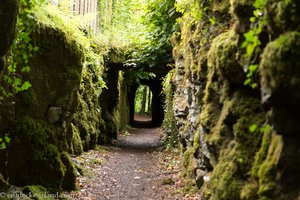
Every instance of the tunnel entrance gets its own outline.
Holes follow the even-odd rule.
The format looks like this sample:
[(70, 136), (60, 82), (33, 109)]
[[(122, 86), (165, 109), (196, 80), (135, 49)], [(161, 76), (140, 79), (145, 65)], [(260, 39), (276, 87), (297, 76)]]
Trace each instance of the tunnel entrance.
[(145, 85), (140, 85), (137, 89), (135, 94), (134, 105), (134, 119), (135, 123), (151, 123), (152, 121), (152, 99), (153, 95), (151, 90), (149, 86)]
[[(153, 127), (157, 127), (161, 125), (163, 121), (164, 117), (163, 101), (162, 90), (162, 78), (153, 78), (155, 79), (140, 80), (140, 84), (136, 83), (132, 84), (129, 89), (128, 96), (129, 101), (130, 119), (130, 125), (134, 127), (144, 128)], [(145, 95), (145, 99), (143, 103), (143, 96)], [(144, 110), (145, 105), (145, 112), (139, 112)], [(141, 115), (138, 114), (143, 114)]]

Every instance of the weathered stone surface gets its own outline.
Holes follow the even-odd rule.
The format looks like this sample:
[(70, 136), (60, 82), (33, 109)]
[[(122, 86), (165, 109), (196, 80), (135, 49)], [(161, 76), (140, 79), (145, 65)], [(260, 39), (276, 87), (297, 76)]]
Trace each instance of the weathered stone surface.
[(50, 123), (54, 123), (60, 120), (60, 116), (61, 118), (62, 112), (63, 112), (61, 107), (49, 107), (48, 111), (47, 112), (47, 118)]
[[(259, 88), (253, 90), (243, 84), (246, 79), (246, 75), (243, 71), (245, 61), (240, 46), (244, 40), (243, 34), (251, 28), (249, 19), (253, 14), (253, 1), (237, 0), (230, 0), (231, 9), (227, 10), (230, 1), (216, 1), (206, 7), (208, 16), (214, 16), (217, 25), (210, 25), (205, 17), (193, 19), (189, 10), (184, 13), (181, 25), (181, 39), (176, 38), (173, 42), (176, 72), (173, 80), (176, 86), (174, 101), (174, 112), (181, 142), (183, 147), (183, 157), (184, 175), (195, 180), (202, 194), (202, 198), (212, 200), (222, 199), (239, 200), (270, 199), (275, 200), (299, 198), (299, 186), (300, 178), (295, 171), (299, 168), (299, 157), (295, 150), (300, 148), (299, 137), (299, 118), (297, 114), (300, 110), (299, 82), (300, 78), (299, 69), (299, 18), (297, 14), (300, 5), (298, 1), (265, 1), (265, 8), (264, 13), (267, 17), (268, 29), (263, 30), (260, 38), (262, 53), (257, 55), (254, 60), (259, 66), (259, 73), (254, 76), (260, 83)], [(196, 3), (190, 2), (189, 7), (198, 8)], [(219, 25), (227, 23), (232, 25), (225, 27)], [(233, 13), (232, 17), (227, 16), (229, 10)], [(263, 103), (258, 92), (261, 91)], [(210, 34), (203, 34), (207, 29)]]

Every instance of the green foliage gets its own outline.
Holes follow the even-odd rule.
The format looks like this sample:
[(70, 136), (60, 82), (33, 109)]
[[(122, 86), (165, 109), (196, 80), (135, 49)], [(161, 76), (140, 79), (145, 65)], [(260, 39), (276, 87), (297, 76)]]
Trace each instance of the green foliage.
[(2, 149), (6, 149), (7, 148), (9, 143), (11, 142), (11, 138), (6, 134), (4, 136), (0, 136), (0, 151)]
[(163, 123), (163, 129), (166, 135), (165, 142), (166, 147), (168, 148), (172, 148), (177, 146), (179, 142), (178, 134), (178, 130), (176, 126), (176, 124), (173, 107), (173, 103), (174, 89), (173, 84), (172, 82), (175, 71), (173, 68), (167, 75), (164, 79), (163, 84), (163, 92), (165, 96), (165, 102), (164, 107), (165, 115)]
[(256, 64), (258, 55), (261, 51), (261, 47), (260, 49), (261, 43), (259, 37), (267, 23), (266, 19), (263, 12), (264, 12), (265, 3), (264, 0), (255, 0), (254, 4), (253, 5), (255, 9), (253, 12), (253, 16), (248, 20), (251, 22), (251, 29), (247, 32), (244, 35), (245, 39), (241, 45), (241, 48), (246, 50), (244, 51), (246, 51), (244, 55), (244, 69), (247, 73), (247, 78), (244, 83), (244, 85), (248, 85), (254, 89), (257, 88), (257, 84), (255, 80), (254, 76), (258, 68), (258, 65)]
[(3, 82), (6, 87), (0, 86), (0, 100), (6, 97), (12, 96), (15, 93), (21, 92), (29, 89), (32, 85), (27, 81), (23, 80), (22, 75), (30, 71), (29, 60), (38, 49), (33, 42), (31, 36), (36, 24), (34, 20), (34, 13), (38, 4), (37, 0), (20, 0), (20, 8), (17, 23), (17, 33), (16, 38), (13, 44), (9, 53), (7, 70), (5, 74), (0, 81)]
[[(177, 0), (175, 4), (176, 9), (179, 13), (183, 13), (181, 17), (176, 20), (183, 25), (181, 32), (181, 37), (182, 41), (185, 41), (185, 38), (189, 37), (189, 35), (196, 31), (198, 32), (198, 38), (201, 38), (200, 43), (201, 46), (205, 46), (211, 42), (215, 35), (212, 30), (216, 27), (220, 30), (227, 29), (228, 24), (223, 22), (226, 22), (226, 16), (227, 12), (225, 11), (226, 14), (223, 15), (224, 11), (229, 5), (229, 1), (214, 1), (210, 0), (204, 1), (190, 0), (192, 1), (181, 0)], [(222, 23), (220, 23), (220, 13), (222, 13), (223, 17)], [(201, 29), (200, 25), (201, 23)]]
[(151, 112), (151, 107), (152, 93), (149, 87), (149, 86), (144, 85), (140, 85), (136, 91), (135, 100), (135, 113), (147, 113)]
[(271, 128), (269, 124), (267, 124), (263, 125), (260, 129), (257, 128), (259, 128), (257, 124), (253, 123), (255, 124), (251, 124), (249, 127), (249, 132), (252, 133), (253, 133), (258, 130), (262, 133), (264, 133), (268, 132)]
[(252, 124), (249, 128), (250, 133), (252, 133), (256, 131), (257, 129), (257, 125), (256, 124)]
[(108, 44), (110, 46), (115, 46), (120, 47), (127, 46), (129, 51), (136, 48), (140, 46), (140, 42), (145, 40), (146, 33), (145, 29), (145, 25), (141, 23), (141, 17), (145, 10), (145, 6), (146, 4), (144, 0), (99, 0), (99, 14), (100, 19), (99, 21), (101, 36), (100, 35), (101, 40)]
[(173, 62), (172, 53), (172, 47), (170, 39), (173, 33), (179, 29), (176, 20), (179, 15), (174, 6), (176, 0), (156, 0), (152, 1), (136, 0), (99, 0), (100, 12), (100, 25), (101, 37), (109, 46), (116, 47), (120, 47), (130, 55), (130, 59), (124, 64), (129, 68), (127, 76), (132, 81), (153, 77), (153, 74), (149, 73), (145, 73), (145, 67), (163, 67)]
[(179, 15), (175, 8), (175, 0), (156, 0), (152, 1), (149, 1), (147, 6), (146, 13), (144, 17), (144, 23), (147, 27), (147, 40), (145, 41), (144, 46), (141, 50), (137, 55), (141, 63), (150, 67), (157, 66), (163, 67), (170, 63), (173, 63), (172, 52), (172, 47), (170, 39), (175, 32), (179, 29), (178, 25), (176, 21)]
[(79, 45), (87, 52), (92, 46), (91, 45), (94, 38), (90, 34), (86, 35), (82, 30), (88, 30), (88, 23), (97, 16), (94, 14), (90, 14), (86, 16), (78, 15), (74, 16), (74, 15), (69, 9), (68, 5), (70, 5), (70, 0), (61, 0), (59, 5), (57, 6), (47, 3), (44, 4), (38, 8), (35, 13), (35, 19), (38, 24), (45, 24), (50, 27), (57, 28), (61, 29), (65, 33), (67, 38), (71, 41), (75, 41)]

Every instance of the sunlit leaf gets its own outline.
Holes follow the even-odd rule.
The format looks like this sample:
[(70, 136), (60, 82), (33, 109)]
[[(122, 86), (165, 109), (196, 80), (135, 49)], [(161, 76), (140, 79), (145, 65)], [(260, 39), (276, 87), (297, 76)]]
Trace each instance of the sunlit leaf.
[(250, 133), (252, 133), (256, 131), (258, 127), (256, 124), (252, 124), (249, 128)]
[(32, 86), (30, 82), (26, 81), (22, 84), (21, 89), (21, 91), (23, 91), (27, 90)]

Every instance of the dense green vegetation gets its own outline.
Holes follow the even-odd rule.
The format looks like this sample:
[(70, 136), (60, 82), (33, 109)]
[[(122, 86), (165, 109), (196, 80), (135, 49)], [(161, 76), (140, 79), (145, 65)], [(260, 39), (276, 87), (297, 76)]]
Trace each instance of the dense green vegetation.
[(149, 87), (145, 85), (140, 85), (142, 86), (139, 86), (136, 92), (135, 99), (135, 113), (143, 114), (147, 114), (151, 116), (152, 104), (152, 93)]

